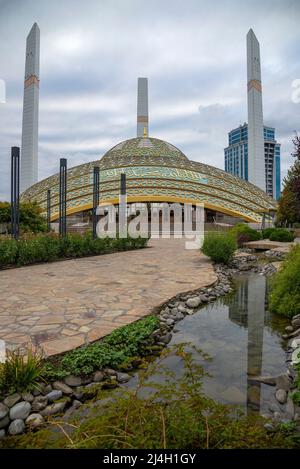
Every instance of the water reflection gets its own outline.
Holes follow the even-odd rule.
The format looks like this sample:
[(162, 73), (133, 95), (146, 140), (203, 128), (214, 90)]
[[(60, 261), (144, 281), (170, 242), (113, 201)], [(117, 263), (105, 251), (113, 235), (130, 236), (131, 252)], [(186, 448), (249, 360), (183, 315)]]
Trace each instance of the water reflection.
[(248, 413), (254, 412), (256, 413), (260, 411), (261, 391), (261, 384), (253, 381), (250, 377), (261, 375), (262, 371), (263, 351), (263, 346), (265, 319), (266, 287), (266, 277), (257, 275), (249, 278), (242, 279), (233, 300), (229, 305), (229, 319), (234, 322), (242, 326), (246, 326), (248, 330), (247, 351), (247, 407)]
[[(187, 317), (177, 325), (179, 330), (174, 336), (171, 343), (190, 342), (212, 356), (213, 360), (205, 365), (212, 377), (204, 380), (204, 389), (207, 394), (221, 402), (245, 406), (249, 414), (267, 410), (270, 403), (274, 401), (274, 388), (253, 381), (253, 377), (259, 375), (276, 375), (284, 371), (285, 353), (282, 347), (281, 334), (285, 321), (278, 324), (270, 313), (265, 311), (267, 292), (267, 285), (265, 277), (257, 274), (246, 274), (235, 279), (236, 288), (233, 294), (203, 308), (193, 315)], [(181, 366), (175, 358), (168, 360), (168, 366), (179, 372)]]
[[(220, 402), (240, 405), (247, 409), (248, 413), (266, 412), (271, 403), (275, 405), (274, 394), (274, 388), (256, 382), (250, 379), (257, 375), (276, 375), (285, 371), (285, 352), (282, 346), (281, 333), (287, 322), (285, 319), (280, 319), (265, 311), (266, 292), (267, 288), (265, 277), (255, 274), (245, 274), (236, 278), (236, 288), (233, 293), (201, 309), (191, 316), (187, 316), (176, 325), (177, 332), (173, 336), (170, 345), (188, 342), (201, 349), (212, 357), (212, 361), (205, 363), (205, 368), (212, 377), (204, 378), (203, 387), (207, 395)], [(180, 377), (183, 372), (183, 363), (175, 354), (164, 359), (164, 364), (176, 373)], [(196, 361), (202, 362), (201, 358), (191, 349)], [(161, 375), (155, 378), (161, 382), (165, 377)], [(135, 380), (132, 380), (130, 386), (134, 385)]]

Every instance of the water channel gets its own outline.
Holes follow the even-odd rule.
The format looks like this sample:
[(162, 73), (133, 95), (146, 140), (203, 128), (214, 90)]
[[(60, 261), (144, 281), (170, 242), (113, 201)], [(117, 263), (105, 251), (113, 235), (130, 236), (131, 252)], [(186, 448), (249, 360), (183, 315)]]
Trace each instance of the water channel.
[[(209, 355), (213, 360), (204, 363), (198, 353), (191, 348), (195, 360), (204, 364), (205, 370), (212, 376), (204, 378), (204, 390), (206, 394), (219, 402), (238, 405), (244, 408), (248, 413), (268, 413), (270, 405), (277, 406), (274, 396), (274, 387), (253, 381), (254, 376), (263, 375), (276, 376), (286, 371), (284, 341), (280, 338), (288, 321), (273, 314), (266, 310), (267, 280), (263, 275), (255, 274), (241, 274), (234, 279), (235, 291), (200, 309), (194, 314), (186, 317), (176, 324), (171, 344), (190, 343)], [(183, 372), (183, 364), (181, 358), (174, 353), (166, 357), (163, 361), (168, 368), (176, 372), (178, 378)], [(133, 378), (128, 386), (133, 387), (137, 378)], [(164, 380), (163, 375), (159, 375), (154, 378), (159, 381)]]

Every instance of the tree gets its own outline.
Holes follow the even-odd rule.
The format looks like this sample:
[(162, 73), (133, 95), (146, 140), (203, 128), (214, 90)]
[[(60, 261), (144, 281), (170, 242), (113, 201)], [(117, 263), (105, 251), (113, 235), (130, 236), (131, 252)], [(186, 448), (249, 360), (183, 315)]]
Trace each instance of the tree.
[[(47, 230), (46, 220), (41, 214), (41, 209), (37, 203), (20, 203), (20, 225), (21, 231), (26, 232), (43, 232)], [(4, 224), (8, 225), (8, 229), (10, 229), (11, 217), (11, 207), (10, 203), (6, 202), (0, 202), (0, 224)]]
[(278, 208), (277, 217), (277, 221), (281, 224), (286, 224), (291, 225), (295, 223), (300, 223), (300, 138), (297, 134), (293, 140), (294, 148), (293, 154), (291, 155), (297, 159), (289, 170), (286, 177), (283, 182), (283, 188), (282, 195), (279, 201)]

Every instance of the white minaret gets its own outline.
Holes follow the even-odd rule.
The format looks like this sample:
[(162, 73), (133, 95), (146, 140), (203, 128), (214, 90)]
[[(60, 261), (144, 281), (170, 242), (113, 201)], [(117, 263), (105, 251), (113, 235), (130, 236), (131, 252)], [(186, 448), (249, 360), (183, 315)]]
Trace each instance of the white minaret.
[(138, 82), (137, 105), (137, 137), (148, 137), (148, 78), (138, 78)]
[(248, 180), (266, 192), (265, 162), (264, 151), (264, 137), (263, 120), (262, 97), (261, 75), (260, 54), (260, 50), (259, 43), (252, 29), (250, 29), (247, 35), (247, 69), (248, 91)]
[(27, 38), (26, 45), (25, 76), (24, 87), (23, 113), (22, 134), (21, 165), (21, 177), (20, 175), (21, 193), (22, 192), (38, 181), (38, 123), (39, 101), (39, 66), (40, 44), (40, 31), (38, 26), (35, 22)]

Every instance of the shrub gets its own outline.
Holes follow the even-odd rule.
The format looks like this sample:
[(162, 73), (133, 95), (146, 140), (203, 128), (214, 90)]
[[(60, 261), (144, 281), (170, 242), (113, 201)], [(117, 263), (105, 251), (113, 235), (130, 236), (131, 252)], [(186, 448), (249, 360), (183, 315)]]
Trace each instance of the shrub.
[(269, 239), (272, 241), (287, 242), (291, 242), (293, 241), (295, 237), (293, 233), (285, 229), (281, 228), (278, 228), (272, 232)]
[(236, 224), (230, 231), (230, 232), (236, 239), (238, 246), (240, 247), (246, 242), (252, 241), (256, 241), (261, 239), (261, 233), (256, 230), (250, 227), (246, 224)]
[(16, 242), (11, 240), (10, 238), (2, 237), (0, 240), (0, 268), (9, 265), (13, 264), (16, 262), (17, 250), (17, 244)]
[[(34, 232), (32, 233), (44, 232), (47, 230), (47, 226), (45, 218), (41, 214), (41, 209), (37, 203), (20, 203), (20, 227), (21, 231), (26, 232)], [(5, 223), (9, 225), (11, 222), (11, 207), (10, 203), (6, 202), (0, 202), (0, 223)]]
[(237, 247), (235, 239), (231, 234), (227, 233), (221, 233), (213, 232), (206, 235), (204, 241), (202, 248), (202, 252), (213, 260), (214, 262), (228, 264), (232, 258), (235, 251)]
[(274, 312), (291, 318), (295, 315), (300, 313), (300, 245), (296, 245), (292, 249), (284, 262), (282, 267), (275, 275), (271, 283), (271, 290), (269, 298), (270, 310)]
[(262, 238), (265, 239), (269, 239), (270, 235), (275, 231), (278, 229), (273, 227), (271, 228), (267, 228), (263, 230), (262, 231)]
[(33, 389), (38, 387), (38, 381), (40, 381), (44, 370), (44, 357), (42, 352), (29, 347), (25, 353), (23, 353), (19, 350), (15, 351), (8, 351), (6, 357), (6, 361), (0, 365), (0, 386), (1, 392), (20, 392)]
[(10, 265), (27, 265), (39, 262), (49, 262), (64, 258), (73, 258), (102, 254), (110, 252), (119, 251), (142, 248), (146, 246), (148, 239), (142, 238), (135, 238), (128, 237), (123, 239), (99, 238), (93, 239), (90, 233), (83, 236), (79, 234), (69, 234), (63, 238), (53, 233), (51, 234), (25, 235), (18, 240), (5, 237), (0, 237), (0, 268)]

